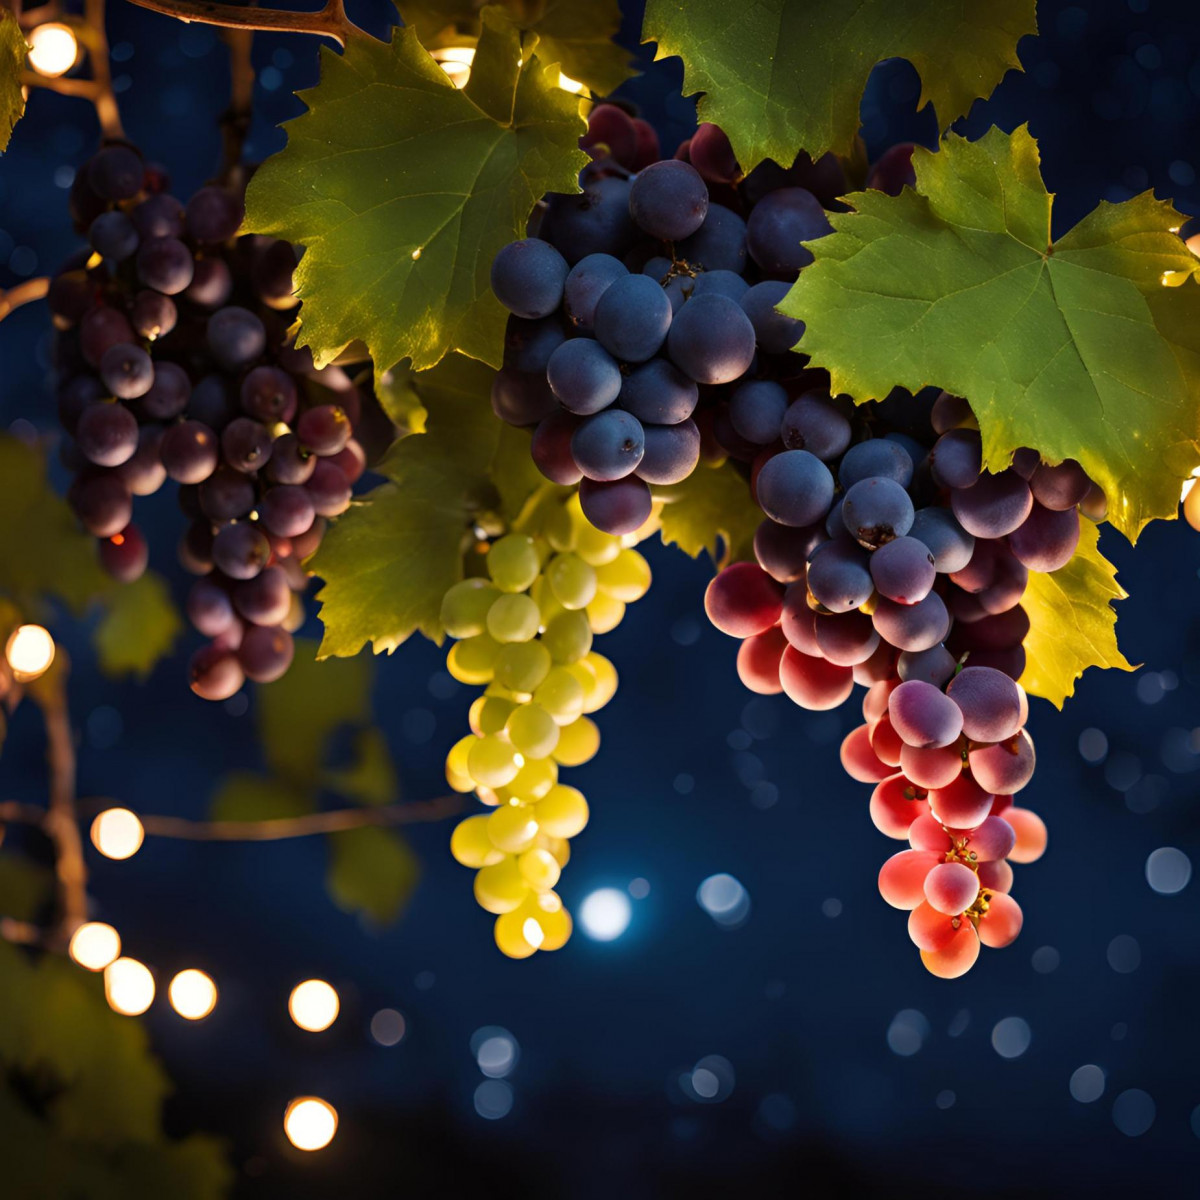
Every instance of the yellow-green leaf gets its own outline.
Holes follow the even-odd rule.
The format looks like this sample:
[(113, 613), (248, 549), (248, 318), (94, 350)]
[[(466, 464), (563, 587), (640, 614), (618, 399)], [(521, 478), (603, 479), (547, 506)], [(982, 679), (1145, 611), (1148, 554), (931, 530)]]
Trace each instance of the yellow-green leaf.
[(919, 107), (932, 102), (941, 128), (968, 112), (975, 99), (989, 95), (1009, 68), (1020, 68), (1015, 46), (1023, 35), (1036, 33), (1036, 0), (860, 0), (758, 0), (746, 5), (726, 0), (647, 0), (642, 40), (657, 42), (656, 58), (678, 55), (684, 60), (684, 94), (700, 92), (699, 119), (719, 124), (730, 138), (744, 172), (768, 157), (788, 165), (802, 148), (816, 160), (827, 151), (850, 153), (858, 128), (860, 103), (869, 72), (882, 59), (899, 56), (912, 62), (923, 80)]
[(717, 467), (701, 465), (683, 483), (654, 489), (655, 497), (664, 501), (661, 517), (661, 536), (664, 544), (675, 544), (692, 558), (706, 551), (718, 566), (741, 560), (753, 560), (753, 535), (762, 519), (762, 513), (751, 497), (748, 481), (728, 463)]
[(394, 830), (369, 826), (337, 833), (329, 836), (331, 858), (327, 878), (327, 887), (334, 902), (345, 911), (360, 913), (377, 924), (387, 924), (398, 917), (416, 885), (420, 872), (418, 860), (403, 838)]
[(354, 656), (368, 641), (376, 652), (392, 651), (416, 631), (441, 642), (440, 606), (445, 591), (463, 576), (463, 552), (472, 540), (472, 525), (491, 516), (513, 517), (543, 480), (529, 460), (528, 435), (497, 420), (488, 402), (492, 373), (485, 365), (454, 355), (433, 370), (416, 376), (416, 386), (428, 410), (427, 433), (401, 438), (376, 469), (390, 481), (373, 490), (331, 527), (308, 567), (325, 582), (317, 596), (325, 629), (320, 656)]
[(1079, 545), (1073, 558), (1063, 567), (1051, 574), (1031, 572), (1022, 604), (1032, 624), (1024, 643), (1027, 663), (1020, 682), (1030, 694), (1043, 697), (1061, 709), (1066, 698), (1074, 693), (1075, 682), (1089, 666), (1135, 670), (1118, 648), (1115, 625), (1117, 617), (1111, 603), (1126, 598), (1127, 593), (1116, 581), (1116, 568), (1098, 551), (1098, 527), (1083, 519)]
[(282, 778), (242, 771), (232, 773), (223, 780), (211, 803), (210, 815), (213, 820), (253, 822), (286, 819), (305, 815), (315, 810), (315, 796), (303, 788)]
[(779, 307), (808, 325), (798, 348), (831, 373), (833, 389), (861, 401), (886, 396), (895, 385), (915, 391), (931, 383), (969, 400), (980, 424), (986, 467), (999, 472), (1020, 446), (1034, 447), (1048, 460), (1077, 459), (1108, 496), (1110, 521), (1133, 541), (1148, 520), (1177, 516), (1181, 483), (1200, 462), (1200, 264), (1174, 232), (1184, 218), (1149, 192), (1119, 205), (1103, 203), (1060, 240), (1050, 240), (1051, 198), (1041, 178), (1036, 144), (1024, 126), (1010, 135), (994, 129), (976, 143), (949, 135), (938, 153), (916, 150), (917, 188), (893, 197), (872, 190), (849, 196), (854, 212), (829, 214), (836, 232), (808, 244), (816, 255)]
[(408, 356), (417, 370), (431, 367), (452, 349), (499, 366), (506, 314), (489, 289), (490, 260), (504, 244), (523, 235), (527, 215), (545, 191), (577, 192), (577, 173), (588, 159), (576, 146), (584, 127), (575, 97), (556, 87), (557, 74), (521, 46), (518, 31), (497, 8), (483, 12), (483, 27), (468, 87), (458, 91), (409, 29), (395, 30), (390, 44), (355, 37), (342, 55), (322, 50), (322, 82), (302, 95), (310, 111), (288, 124), (289, 145), (255, 172), (247, 196), (247, 230), (282, 237), (306, 247), (294, 281), (303, 303), (298, 344), (310, 346), (317, 364), (324, 365), (356, 338), (366, 343), (380, 372)]
[(105, 609), (94, 631), (93, 641), (101, 670), (113, 677), (131, 675), (145, 681), (159, 660), (170, 653), (183, 627), (179, 614), (171, 599), (166, 581), (155, 572), (148, 572), (132, 583), (111, 585), (106, 598)]
[[(354, 758), (348, 766), (326, 769), (321, 780), (323, 787), (359, 804), (378, 806), (397, 802), (399, 786), (395, 767), (385, 736), (381, 730), (372, 726), (360, 730), (354, 740)], [(343, 660), (330, 660), (335, 663)]]
[(375, 393), (380, 405), (401, 435), (424, 433), (428, 414), (415, 383), (416, 375), (406, 364), (399, 364), (376, 376)]
[(6, 149), (14, 126), (24, 113), (25, 103), (22, 90), (21, 79), (28, 47), (19, 25), (11, 10), (0, 5), (0, 153)]
[[(539, 36), (539, 55), (545, 63), (558, 63), (565, 75), (586, 85), (594, 93), (604, 97), (630, 76), (629, 54), (612, 40), (621, 25), (621, 12), (617, 0), (499, 0), (518, 27)], [(426, 49), (468, 45), (480, 34), (480, 12), (483, 6), (475, 0), (397, 0), (405, 24), (413, 28)]]

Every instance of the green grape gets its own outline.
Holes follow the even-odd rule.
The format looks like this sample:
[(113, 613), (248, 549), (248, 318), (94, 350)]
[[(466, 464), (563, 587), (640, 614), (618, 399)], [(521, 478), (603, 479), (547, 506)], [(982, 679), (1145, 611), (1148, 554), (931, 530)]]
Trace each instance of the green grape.
[(560, 733), (559, 727), (549, 713), (535, 702), (514, 708), (507, 720), (506, 729), (509, 739), (519, 752), (528, 759), (541, 759), (551, 754), (558, 744)]
[(562, 948), (570, 938), (573, 927), (572, 919), (566, 909), (560, 905), (558, 909), (543, 912), (535, 918), (542, 931), (543, 937), (539, 949), (543, 951), (554, 951)]
[(490, 682), (494, 676), (495, 664), (501, 648), (488, 634), (482, 633), (452, 645), (447, 657), (447, 671), (459, 682), (471, 684), (482, 684)]
[(504, 853), (495, 848), (488, 834), (488, 815), (478, 814), (466, 818), (458, 824), (452, 832), (450, 846), (452, 855), (461, 865), (477, 869), (502, 862), (504, 858)]
[(537, 843), (540, 848), (547, 849), (555, 859), (561, 869), (569, 862), (571, 855), (569, 840), (561, 837), (551, 836), (541, 832)]
[(518, 706), (515, 702), (504, 697), (484, 693), (472, 703), (468, 718), (471, 729), (476, 735), (481, 736), (498, 733), (503, 730), (510, 715)]
[(545, 573), (535, 581), (531, 588), (529, 595), (538, 606), (541, 616), (542, 627), (548, 626), (555, 617), (567, 611), (554, 594)]
[(486, 620), (487, 632), (498, 643), (521, 643), (530, 641), (537, 635), (541, 622), (541, 615), (537, 604), (525, 593), (498, 595), (487, 612)]
[(573, 838), (585, 828), (589, 817), (589, 808), (584, 794), (574, 787), (558, 784), (553, 787), (537, 804), (534, 810), (538, 825), (542, 832), (554, 837)]
[[(497, 915), (493, 928), (495, 943), (502, 953), (510, 958), (519, 960), (532, 956), (544, 940), (544, 933), (540, 922), (517, 909)], [(530, 941), (526, 934), (530, 934), (535, 941)]]
[(477, 872), (474, 886), (476, 901), (487, 911), (497, 914), (514, 910), (529, 896), (530, 890), (512, 856), (506, 856), (501, 862), (484, 867)]
[(599, 589), (614, 599), (628, 604), (639, 600), (649, 589), (652, 577), (649, 565), (641, 554), (631, 549), (622, 549), (615, 559), (595, 568)]
[(542, 533), (553, 550), (560, 553), (574, 550), (578, 535), (578, 524), (572, 518), (566, 506), (556, 504), (550, 507), (544, 518)]
[(588, 717), (582, 716), (574, 722), (562, 728), (558, 742), (553, 752), (554, 759), (562, 766), (578, 766), (590, 760), (597, 753), (600, 743), (600, 735), (597, 725)]
[(465, 793), (473, 791), (476, 785), (468, 770), (468, 753), (476, 738), (470, 734), (457, 741), (447, 755), (445, 771), (448, 784), (454, 791)]
[(534, 692), (533, 699), (547, 711), (559, 725), (568, 725), (584, 712), (585, 695), (583, 682), (573, 673), (575, 668), (587, 664), (585, 659), (569, 667), (553, 667), (543, 682)]
[(440, 619), (445, 632), (452, 638), (461, 639), (475, 636), (484, 632), (487, 613), (492, 603), (500, 593), (487, 579), (477, 577), (465, 579), (451, 587), (442, 599)]
[(527, 591), (542, 570), (539, 555), (533, 539), (523, 534), (509, 534), (492, 543), (487, 554), (487, 568), (495, 585), (503, 592), (518, 593)]
[(520, 643), (512, 643), (501, 647), (495, 661), (494, 673), (496, 680), (503, 686), (521, 694), (532, 694), (546, 678), (552, 666), (551, 653), (538, 641)]
[(498, 735), (490, 735), (476, 738), (468, 753), (468, 773), (477, 783), (490, 788), (501, 787), (511, 782), (516, 776), (521, 765), (517, 752), (510, 742)]
[(587, 614), (594, 633), (602, 634), (610, 632), (619, 625), (624, 616), (626, 606), (623, 602), (606, 593), (597, 593), (587, 606)]
[(586, 696), (583, 712), (588, 713), (597, 711), (609, 702), (615, 694), (618, 686), (618, 674), (611, 661), (595, 651), (590, 651), (582, 661), (591, 674), (594, 683), (591, 688), (585, 687)]
[(501, 803), (514, 799), (524, 803), (531, 803), (541, 799), (556, 785), (558, 778), (558, 764), (550, 757), (538, 759), (526, 759), (524, 764), (510, 784), (497, 790), (496, 796)]
[(523, 877), (530, 887), (539, 892), (549, 891), (555, 887), (561, 875), (561, 869), (554, 857), (548, 850), (535, 847), (522, 852), (518, 859), (518, 867)]
[(551, 590), (558, 601), (568, 610), (584, 609), (596, 596), (597, 582), (595, 569), (577, 555), (568, 553), (556, 556), (550, 563), (545, 574)]
[(583, 526), (579, 529), (576, 541), (575, 553), (594, 568), (614, 560), (621, 551), (621, 543), (618, 537), (598, 530), (585, 521)]
[(591, 649), (593, 638), (592, 630), (586, 613), (578, 611), (562, 611), (547, 623), (541, 639), (556, 664), (569, 664), (582, 659)]
[(508, 804), (499, 807), (486, 818), (488, 825), (487, 832), (492, 843), (497, 849), (510, 853), (520, 853), (533, 846), (540, 831), (532, 807)]

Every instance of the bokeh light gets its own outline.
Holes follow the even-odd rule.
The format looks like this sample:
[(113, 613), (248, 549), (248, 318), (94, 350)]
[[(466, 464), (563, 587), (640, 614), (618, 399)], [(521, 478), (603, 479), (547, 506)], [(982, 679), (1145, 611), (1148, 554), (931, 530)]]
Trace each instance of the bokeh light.
[(510, 1113), (513, 1103), (513, 1092), (511, 1086), (500, 1079), (487, 1079), (480, 1083), (474, 1092), (474, 1106), (478, 1115), (488, 1120), (501, 1119)]
[(12, 632), (6, 645), (5, 656), (16, 680), (23, 683), (32, 681), (44, 673), (53, 662), (56, 650), (54, 641), (48, 630), (38, 624), (23, 624)]
[(1162, 847), (1152, 852), (1147, 859), (1145, 869), (1147, 881), (1152, 890), (1162, 895), (1174, 895), (1184, 890), (1190, 881), (1192, 870), (1192, 864), (1187, 854), (1175, 847)]
[(619, 938), (628, 928), (632, 915), (632, 907), (626, 892), (613, 888), (603, 888), (590, 893), (584, 900), (579, 909), (579, 920), (585, 934), (592, 940), (606, 942)]
[(121, 1015), (136, 1016), (145, 1012), (152, 1004), (155, 994), (155, 984), (152, 974), (143, 963), (128, 957), (121, 957), (110, 963), (104, 970), (104, 982), (106, 998), (111, 1008)]
[(199, 1020), (209, 1015), (216, 1006), (218, 995), (216, 985), (209, 975), (197, 969), (187, 969), (175, 974), (168, 987), (168, 999), (173, 1009), (181, 1016), (189, 1020)]
[(121, 941), (116, 929), (108, 924), (100, 922), (88, 922), (79, 926), (72, 935), (68, 949), (70, 956), (77, 964), (91, 971), (101, 971), (118, 958), (121, 950)]
[(1069, 1088), (1071, 1096), (1080, 1103), (1091, 1103), (1102, 1097), (1105, 1087), (1105, 1078), (1103, 1070), (1097, 1064), (1086, 1064), (1076, 1069), (1070, 1077)]
[(930, 1032), (930, 1025), (923, 1013), (914, 1009), (904, 1009), (897, 1013), (888, 1027), (886, 1038), (889, 1048), (896, 1054), (903, 1057), (915, 1055), (922, 1047)]
[(717, 924), (725, 928), (734, 928), (744, 923), (750, 912), (750, 899), (747, 890), (735, 877), (726, 873), (720, 873), (707, 878), (700, 884), (696, 894), (697, 903), (710, 915)]
[(385, 1047), (392, 1047), (400, 1043), (406, 1033), (406, 1023), (402, 1014), (394, 1009), (386, 1008), (378, 1011), (373, 1015), (370, 1024), (370, 1034), (376, 1043)]
[(449, 46), (432, 50), (431, 54), (457, 89), (463, 89), (469, 81), (475, 52), (474, 47), (460, 46)]
[(1151, 1096), (1143, 1090), (1134, 1088), (1121, 1092), (1114, 1101), (1112, 1112), (1113, 1121), (1119, 1131), (1129, 1137), (1138, 1137), (1146, 1133), (1154, 1123), (1156, 1112), (1156, 1106)]
[(1019, 1057), (1025, 1053), (1031, 1043), (1032, 1035), (1028, 1023), (1020, 1017), (1013, 1016), (1004, 1018), (997, 1022), (993, 1029), (991, 1037), (992, 1046), (1001, 1057), (1011, 1059)]
[(1141, 962), (1141, 952), (1139, 943), (1132, 935), (1122, 934), (1111, 939), (1106, 952), (1107, 960), (1113, 971), (1122, 974), (1130, 974), (1137, 970)]
[(485, 1026), (476, 1030), (470, 1040), (470, 1047), (480, 1071), (490, 1078), (501, 1078), (510, 1074), (517, 1064), (520, 1051), (516, 1038), (505, 1028), (497, 1026)]
[(317, 1151), (329, 1145), (335, 1135), (338, 1124), (338, 1115), (333, 1106), (319, 1097), (307, 1096), (294, 1099), (287, 1106), (284, 1116), (284, 1129), (289, 1141), (298, 1149), (306, 1151)]
[(288, 1004), (289, 1014), (296, 1025), (309, 1032), (320, 1032), (330, 1027), (337, 1018), (340, 1008), (338, 993), (329, 983), (319, 979), (309, 979), (297, 985), (290, 994)]
[(74, 32), (69, 26), (58, 22), (48, 22), (38, 26), (26, 36), (29, 44), (28, 61), (32, 69), (42, 76), (52, 78), (63, 75), (75, 65), (79, 56), (79, 46)]
[(106, 857), (116, 860), (128, 859), (139, 850), (144, 840), (144, 828), (136, 814), (126, 808), (110, 808), (97, 815), (91, 824), (90, 837), (97, 850)]

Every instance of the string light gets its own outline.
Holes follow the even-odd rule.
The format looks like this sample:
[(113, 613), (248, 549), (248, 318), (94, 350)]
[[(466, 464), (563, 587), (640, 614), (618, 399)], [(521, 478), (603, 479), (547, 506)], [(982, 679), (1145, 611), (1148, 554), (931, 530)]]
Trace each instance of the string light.
[(201, 1020), (212, 1012), (217, 1002), (218, 993), (214, 980), (204, 972), (197, 969), (186, 969), (175, 975), (168, 986), (168, 999), (173, 1009), (181, 1016), (189, 1020)]
[(152, 974), (144, 964), (132, 958), (122, 957), (112, 962), (105, 968), (104, 977), (106, 999), (113, 1010), (122, 1015), (135, 1016), (142, 1014), (150, 1007), (155, 995), (155, 984)]
[(289, 1103), (284, 1113), (284, 1130), (291, 1144), (302, 1151), (314, 1151), (322, 1149), (331, 1142), (337, 1130), (338, 1116), (334, 1107), (321, 1098), (309, 1096), (296, 1098)]
[(78, 62), (79, 48), (77, 39), (71, 27), (58, 22), (40, 24), (28, 36), (29, 48), (28, 55), (29, 65), (40, 75), (50, 78), (59, 77), (71, 69)]
[(93, 843), (99, 852), (110, 859), (119, 860), (127, 859), (137, 852), (144, 840), (144, 828), (136, 814), (126, 808), (112, 808), (99, 813), (91, 825), (90, 834)]
[(6, 644), (5, 657), (17, 681), (23, 683), (29, 682), (44, 674), (55, 658), (55, 643), (48, 630), (37, 624), (23, 624), (13, 631)]
[(70, 957), (79, 965), (91, 971), (102, 971), (120, 956), (121, 944), (119, 933), (110, 925), (99, 922), (88, 922), (79, 926), (72, 935), (68, 949)]
[(288, 1004), (289, 1014), (296, 1025), (309, 1032), (320, 1032), (330, 1027), (338, 1016), (340, 1005), (338, 994), (332, 986), (323, 980), (311, 979), (298, 984), (290, 994)]

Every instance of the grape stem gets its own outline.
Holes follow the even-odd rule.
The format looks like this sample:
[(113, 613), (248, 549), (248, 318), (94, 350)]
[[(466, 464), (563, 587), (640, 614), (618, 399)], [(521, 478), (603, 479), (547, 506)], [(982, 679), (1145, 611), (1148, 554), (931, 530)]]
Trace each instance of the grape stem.
[(50, 281), (48, 277), (36, 277), (5, 291), (0, 289), (0, 321), (16, 309), (24, 305), (44, 298), (48, 293)]
[(343, 0), (328, 0), (317, 12), (298, 12), (276, 9), (218, 3), (211, 0), (129, 0), (136, 5), (185, 22), (196, 22), (234, 29), (306, 33), (330, 38), (344, 48), (351, 41), (370, 36), (347, 17)]

